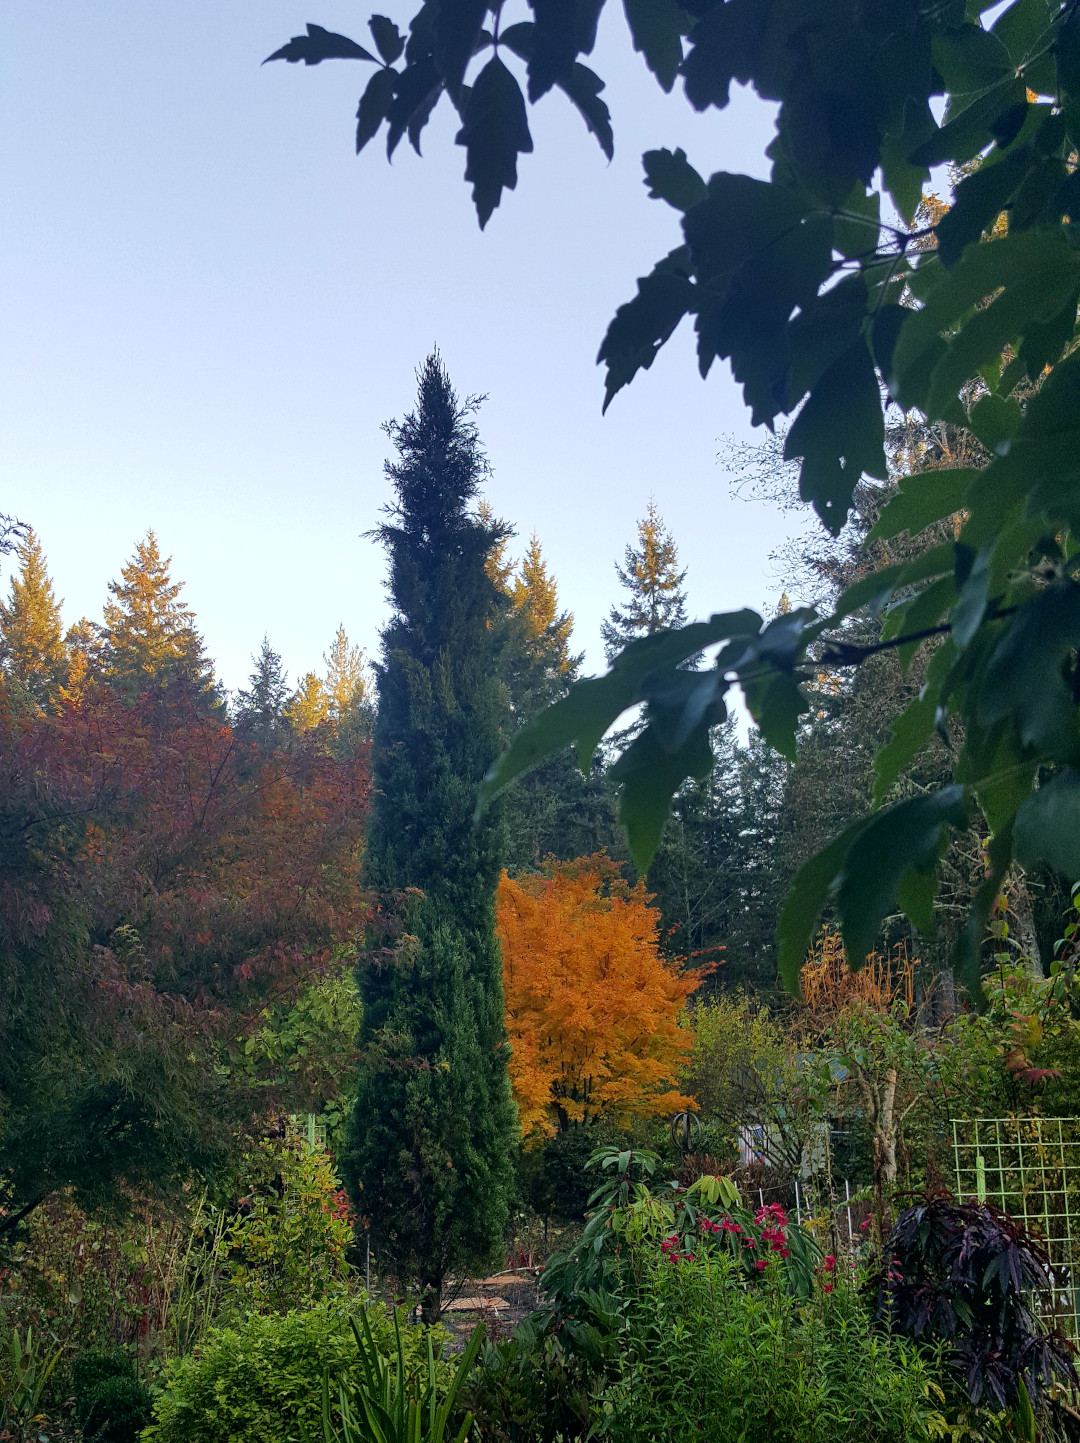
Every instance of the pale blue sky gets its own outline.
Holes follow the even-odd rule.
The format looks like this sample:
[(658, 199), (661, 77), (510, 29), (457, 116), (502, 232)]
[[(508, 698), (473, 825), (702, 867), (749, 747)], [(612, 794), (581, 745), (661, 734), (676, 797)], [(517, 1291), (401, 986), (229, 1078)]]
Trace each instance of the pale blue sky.
[[(460, 392), (488, 392), (479, 425), (494, 469), (489, 500), (525, 537), (536, 528), (593, 669), (602, 666), (598, 623), (615, 595), (613, 566), (652, 494), (681, 546), (694, 613), (766, 600), (776, 583), (767, 559), (784, 520), (734, 498), (715, 458), (723, 433), (753, 434), (726, 366), (698, 380), (689, 330), (601, 416), (602, 374), (593, 361), (609, 317), (644, 271), (679, 240), (675, 213), (647, 197), (639, 177), (643, 149), (683, 144), (698, 168), (764, 171), (771, 112), (743, 95), (721, 117), (695, 118), (681, 96), (665, 98), (629, 50), (618, 0), (611, 0), (594, 66), (608, 80), (617, 154), (610, 167), (563, 96), (551, 95), (529, 113), (537, 149), (482, 235), (476, 224), (446, 101), (427, 130), (422, 162), (403, 145), (390, 168), (376, 142), (358, 159), (352, 154), (352, 115), (369, 66), (337, 61), (312, 69), (258, 63), (310, 19), (362, 39), (368, 9), (333, 0), (9, 0), (0, 9), (0, 293), (0, 511), (14, 512), (39, 529), (68, 621), (99, 614), (107, 586), (148, 526), (156, 529), (227, 684), (241, 684), (265, 630), (293, 676), (318, 664), (339, 622), (369, 650), (385, 612), (382, 555), (360, 534), (376, 524), (385, 495), (383, 421), (409, 407), (415, 366), (437, 342)], [(403, 24), (412, 7), (386, 7)]]

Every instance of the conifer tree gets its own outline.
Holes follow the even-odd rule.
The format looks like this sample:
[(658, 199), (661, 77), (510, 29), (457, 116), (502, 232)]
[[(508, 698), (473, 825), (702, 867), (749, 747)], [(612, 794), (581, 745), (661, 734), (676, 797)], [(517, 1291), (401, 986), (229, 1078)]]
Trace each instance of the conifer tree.
[(259, 653), (252, 658), (255, 668), (250, 676), (248, 689), (238, 692), (234, 714), (237, 733), (245, 740), (253, 743), (262, 750), (273, 750), (283, 745), (290, 731), (285, 711), (289, 696), (287, 676), (283, 668), (280, 655), (271, 647), (268, 637), (264, 636)]
[(373, 711), (369, 693), (367, 669), (363, 649), (350, 643), (343, 625), (339, 625), (333, 644), (323, 658), (327, 668), (324, 686), (329, 702), (329, 718), (333, 725), (332, 753), (341, 757), (354, 753), (358, 745), (370, 740), (373, 727)]
[(577, 673), (582, 657), (570, 653), (574, 617), (569, 611), (559, 611), (556, 582), (545, 563), (538, 536), (533, 532), (525, 554), (509, 588), (519, 635), (517, 645), (522, 676), (514, 698), (515, 709), (531, 717), (542, 706), (562, 695)]
[(9, 601), (0, 605), (0, 654), (6, 674), (20, 684), (35, 705), (44, 706), (56, 697), (65, 679), (66, 651), (62, 636), (60, 610), (46, 566), (43, 550), (35, 532), (28, 527), (16, 546), (20, 569), (11, 577)]
[(687, 619), (684, 583), (686, 572), (679, 569), (677, 547), (654, 502), (650, 499), (645, 517), (637, 522), (638, 546), (627, 545), (623, 565), (616, 564), (616, 574), (627, 595), (625, 605), (612, 605), (608, 619), (601, 623), (601, 634), (609, 663), (629, 642), (662, 629), (684, 625)]
[[(500, 540), (488, 562), (488, 574), (505, 599), (501, 640), (503, 672), (509, 689), (513, 724), (524, 725), (544, 706), (562, 697), (577, 675), (583, 656), (570, 652), (574, 615), (559, 608), (556, 580), (547, 565), (535, 532), (518, 567), (507, 557), (508, 542)], [(619, 847), (614, 808), (598, 766), (588, 778), (581, 774), (573, 750), (569, 747), (514, 783), (506, 799), (507, 837), (506, 864), (511, 874), (535, 870), (550, 856), (563, 860)], [(484, 503), (479, 512), (486, 525), (500, 526)]]
[(313, 672), (309, 672), (302, 678), (287, 708), (287, 717), (295, 732), (304, 733), (328, 722), (330, 717), (330, 697), (322, 680)]
[(74, 700), (78, 698), (89, 679), (100, 674), (101, 668), (102, 641), (100, 629), (85, 616), (68, 628), (64, 641), (67, 657), (67, 673), (62, 695), (63, 700)]
[(189, 607), (179, 599), (184, 584), (171, 580), (170, 559), (161, 556), (153, 530), (137, 544), (134, 557), (122, 568), (120, 581), (108, 583), (113, 600), (105, 604), (102, 634), (102, 664), (105, 681), (119, 690), (132, 695), (158, 690), (182, 680), (205, 694), (210, 704), (217, 704), (212, 669)]
[(364, 1060), (344, 1164), (358, 1209), (368, 1217), (374, 1249), (401, 1280), (418, 1284), (424, 1319), (437, 1319), (447, 1270), (485, 1262), (501, 1242), (508, 1213), (516, 1119), (509, 1086), (500, 957), (494, 928), (502, 828), (496, 815), (472, 822), (479, 784), (499, 748), (506, 694), (496, 672), (497, 592), (485, 568), (502, 530), (478, 519), (472, 506), (487, 467), (471, 415), (476, 403), (458, 401), (439, 357), (434, 353), (420, 369), (416, 410), (386, 428), (398, 454), (385, 468), (396, 495), (377, 534), (389, 553), (393, 616), (383, 632), (373, 761), (374, 807), (366, 854), (367, 881), (390, 910), (398, 898), (401, 928), (395, 944), (373, 945), (377, 960), (358, 974), (364, 1013), (359, 1041)]

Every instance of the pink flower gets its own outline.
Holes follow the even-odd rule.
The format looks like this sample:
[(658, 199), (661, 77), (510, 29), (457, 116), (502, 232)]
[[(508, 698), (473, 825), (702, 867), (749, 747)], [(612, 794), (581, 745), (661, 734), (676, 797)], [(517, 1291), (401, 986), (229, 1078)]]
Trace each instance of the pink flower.
[(719, 1226), (723, 1230), (735, 1234), (741, 1234), (743, 1230), (739, 1224), (734, 1222), (728, 1218), (724, 1218)]
[(834, 1284), (831, 1282), (827, 1282), (822, 1284), (822, 1291), (825, 1293), (831, 1293), (834, 1288)]
[(776, 1224), (781, 1228), (786, 1227), (788, 1219), (784, 1209), (778, 1204), (773, 1203), (759, 1208), (755, 1214), (755, 1220), (760, 1226), (767, 1220)]
[(830, 1254), (825, 1257), (822, 1264), (823, 1270), (828, 1273), (836, 1272), (836, 1256)]
[(755, 1269), (762, 1273), (767, 1267), (767, 1261), (763, 1259), (759, 1259), (754, 1264)]

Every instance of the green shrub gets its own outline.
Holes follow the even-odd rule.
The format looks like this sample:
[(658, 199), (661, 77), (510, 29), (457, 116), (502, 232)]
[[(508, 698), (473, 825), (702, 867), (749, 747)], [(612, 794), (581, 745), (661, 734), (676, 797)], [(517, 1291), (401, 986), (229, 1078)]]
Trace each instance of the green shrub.
[(79, 1428), (88, 1443), (132, 1443), (151, 1419), (151, 1396), (146, 1387), (137, 1379), (131, 1355), (124, 1348), (107, 1350), (86, 1350), (74, 1360), (71, 1370), (72, 1391)]
[(223, 1308), (242, 1316), (249, 1311), (282, 1313), (290, 1309), (306, 1308), (346, 1292), (348, 1272), (346, 1252), (353, 1233), (347, 1203), (328, 1156), (294, 1136), (282, 1141), (265, 1141), (245, 1158), (243, 1183), (247, 1194), (217, 1248), (224, 1267), (226, 1286), (222, 1299)]
[(688, 1436), (705, 1443), (908, 1443), (927, 1438), (933, 1380), (923, 1357), (913, 1348), (876, 1331), (853, 1286), (835, 1272), (809, 1301), (798, 1301), (781, 1282), (779, 1269), (769, 1267), (764, 1288), (746, 1288), (731, 1260), (718, 1253), (675, 1259), (642, 1253), (635, 1260), (638, 1276), (628, 1314), (620, 1378), (606, 1390), (601, 1425), (604, 1434), (623, 1443), (683, 1443)]
[[(323, 1443), (322, 1394), (324, 1372), (329, 1376), (331, 1397), (358, 1372), (358, 1352), (350, 1320), (359, 1306), (331, 1300), (307, 1310), (277, 1315), (250, 1314), (235, 1326), (212, 1329), (196, 1353), (172, 1362), (167, 1371), (165, 1389), (154, 1405), (154, 1422), (145, 1435), (145, 1443)], [(373, 1307), (367, 1312), (375, 1344), (389, 1357), (395, 1352), (394, 1325), (382, 1309)], [(418, 1364), (427, 1357), (426, 1335), (420, 1327), (402, 1328), (406, 1357)], [(436, 1333), (436, 1353), (441, 1351), (444, 1334)]]

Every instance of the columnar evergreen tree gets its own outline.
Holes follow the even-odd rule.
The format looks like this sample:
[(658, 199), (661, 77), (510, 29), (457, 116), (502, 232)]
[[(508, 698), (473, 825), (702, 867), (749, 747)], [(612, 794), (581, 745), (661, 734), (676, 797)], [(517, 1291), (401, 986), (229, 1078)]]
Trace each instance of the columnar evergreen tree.
[(289, 694), (287, 677), (279, 654), (271, 647), (268, 637), (264, 636), (259, 653), (252, 658), (255, 668), (249, 679), (249, 687), (237, 694), (235, 709), (235, 728), (239, 736), (263, 750), (275, 750), (286, 741), (291, 732), (285, 712)]
[(623, 565), (616, 564), (617, 577), (628, 595), (623, 606), (613, 605), (606, 620), (601, 625), (601, 633), (608, 662), (629, 642), (664, 629), (684, 625), (687, 619), (684, 583), (686, 572), (679, 569), (677, 547), (654, 502), (650, 499), (645, 516), (637, 524), (638, 546), (626, 546)]
[(40, 542), (34, 531), (28, 528), (20, 539), (17, 548), (20, 569), (11, 577), (9, 601), (0, 604), (0, 655), (5, 673), (23, 687), (33, 703), (43, 706), (55, 697), (65, 678), (66, 652), (62, 636), (60, 606), (55, 596)]
[(449, 1269), (485, 1261), (501, 1241), (507, 1217), (516, 1122), (508, 1079), (502, 984), (494, 914), (503, 828), (490, 814), (478, 827), (472, 822), (479, 785), (499, 749), (506, 696), (496, 666), (498, 594), (485, 566), (502, 530), (475, 517), (475, 497), (487, 467), (471, 415), (474, 403), (458, 401), (437, 353), (421, 366), (416, 410), (386, 428), (399, 456), (385, 468), (396, 495), (377, 534), (389, 553), (393, 617), (383, 632), (373, 761), (375, 802), (366, 855), (367, 881), (402, 925), (394, 944), (390, 926), (358, 975), (364, 1013), (359, 1042), (364, 1059), (344, 1164), (358, 1209), (367, 1216), (376, 1253), (402, 1280), (419, 1284), (423, 1314), (428, 1321), (440, 1315), (442, 1282)]
[(120, 581), (108, 583), (112, 599), (104, 608), (102, 663), (104, 676), (111, 686), (133, 695), (158, 690), (180, 681), (191, 685), (215, 702), (212, 664), (207, 657), (190, 608), (179, 598), (184, 585), (171, 579), (169, 558), (162, 558), (153, 530), (137, 544), (134, 558), (122, 568)]

